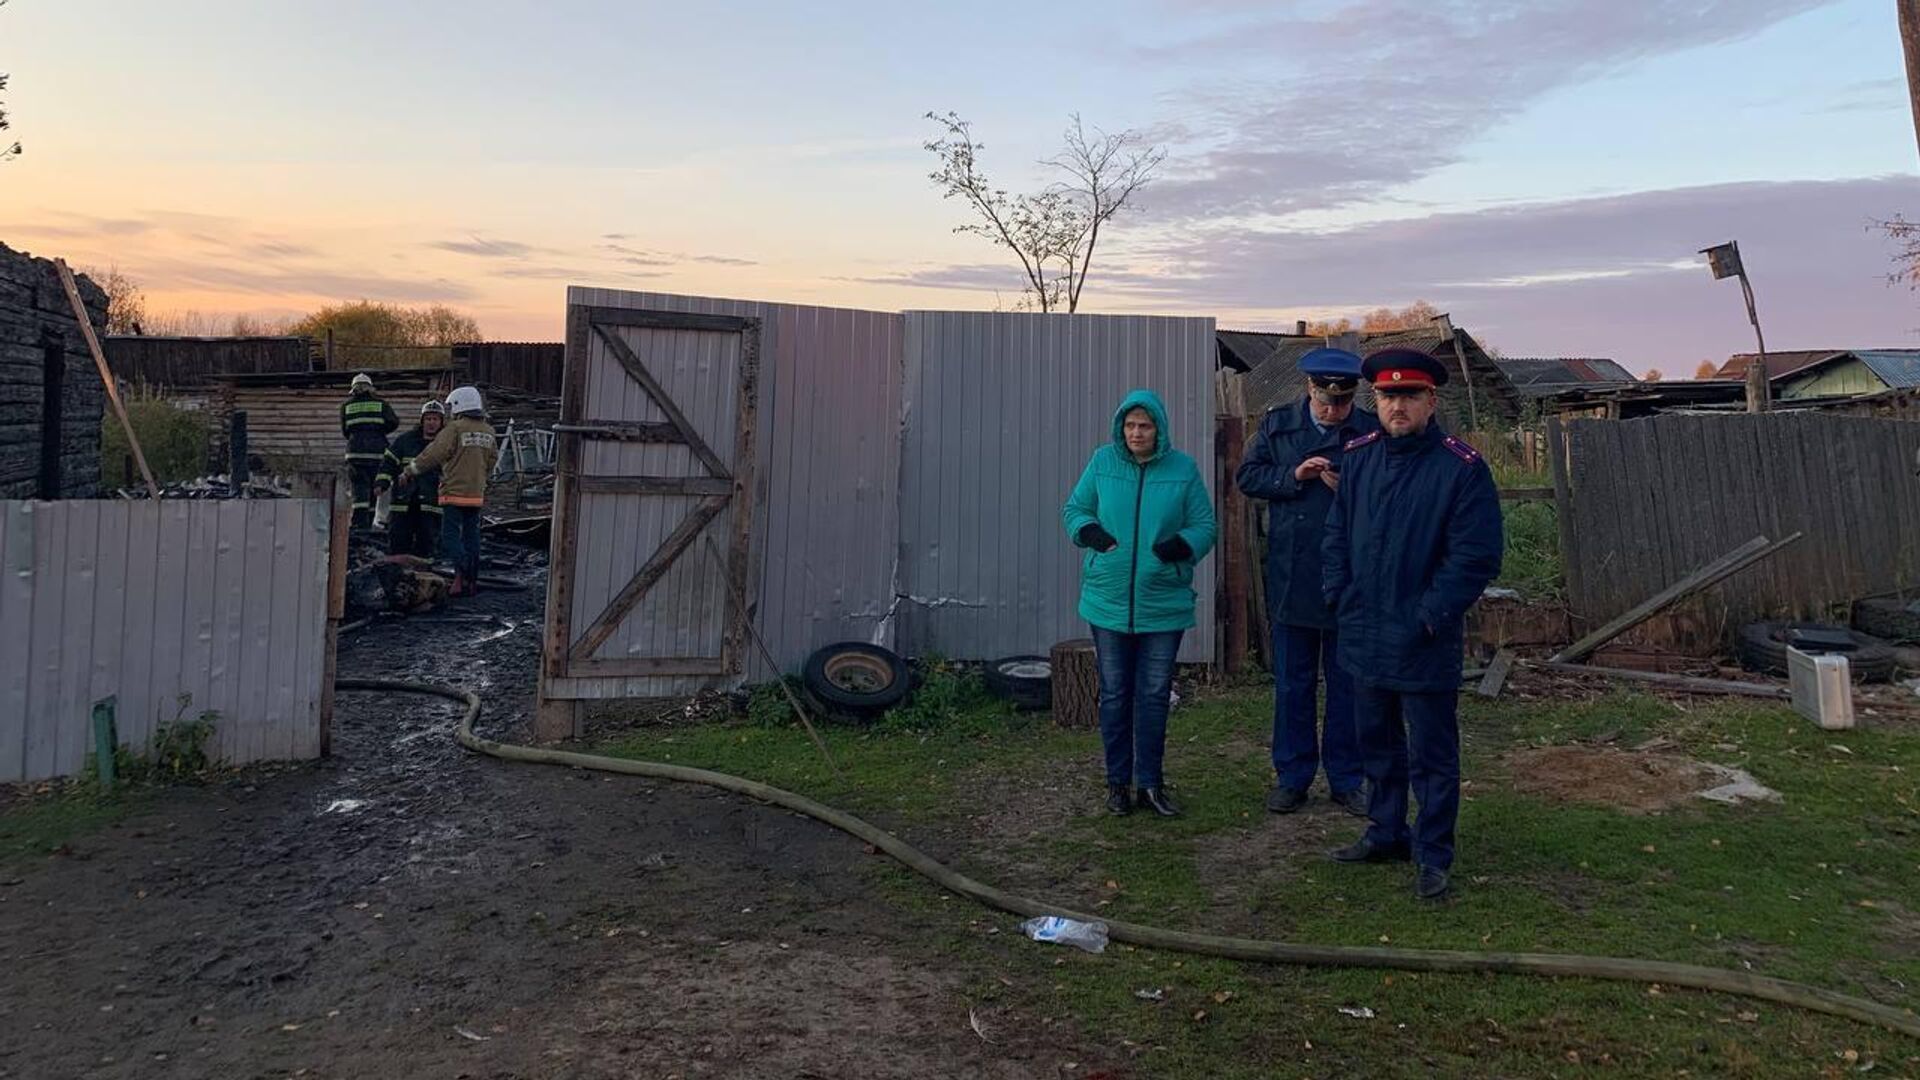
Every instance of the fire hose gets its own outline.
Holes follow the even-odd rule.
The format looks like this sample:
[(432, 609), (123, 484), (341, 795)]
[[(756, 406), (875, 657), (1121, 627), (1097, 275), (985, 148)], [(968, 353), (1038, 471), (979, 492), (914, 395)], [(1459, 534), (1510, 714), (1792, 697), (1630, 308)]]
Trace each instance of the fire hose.
[(465, 705), (454, 736), (467, 750), (505, 760), (553, 765), (710, 786), (799, 812), (858, 838), (949, 891), (1023, 917), (1055, 915), (1086, 922), (1105, 922), (1110, 939), (1142, 947), (1245, 961), (1316, 967), (1353, 967), (1441, 973), (1492, 973), (1650, 983), (1737, 995), (1851, 1019), (1920, 1039), (1920, 1018), (1911, 1011), (1800, 983), (1736, 970), (1652, 960), (1567, 954), (1314, 945), (1194, 933), (1107, 919), (1009, 892), (961, 874), (883, 829), (800, 794), (725, 773), (691, 767), (504, 743), (476, 735), (472, 728), (482, 709), (481, 699), (470, 691), (416, 682), (342, 678), (334, 683), (338, 690), (432, 695)]

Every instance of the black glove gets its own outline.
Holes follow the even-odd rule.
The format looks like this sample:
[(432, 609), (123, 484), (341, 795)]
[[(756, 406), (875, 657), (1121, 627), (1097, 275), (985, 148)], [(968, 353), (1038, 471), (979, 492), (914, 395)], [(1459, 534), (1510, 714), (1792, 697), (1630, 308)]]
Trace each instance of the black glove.
[(1077, 537), (1080, 544), (1099, 552), (1108, 552), (1117, 547), (1117, 540), (1097, 523), (1089, 523), (1079, 530)]
[(1193, 552), (1190, 546), (1182, 537), (1176, 535), (1153, 545), (1152, 551), (1162, 562), (1171, 563), (1187, 561), (1192, 558)]

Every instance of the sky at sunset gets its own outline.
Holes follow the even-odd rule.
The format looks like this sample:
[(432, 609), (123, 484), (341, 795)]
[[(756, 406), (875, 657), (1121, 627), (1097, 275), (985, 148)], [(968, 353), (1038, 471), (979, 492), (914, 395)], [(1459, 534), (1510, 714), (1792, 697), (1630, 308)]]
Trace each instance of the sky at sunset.
[(1605, 356), (1678, 376), (1753, 344), (1735, 284), (1711, 280), (1695, 249), (1737, 237), (1752, 274), (1771, 348), (1920, 346), (1920, 296), (1886, 281), (1892, 247), (1868, 225), (1898, 212), (1920, 217), (1915, 138), (1890, 0), (1243, 0), (810, 4), (451, 0), (12, 0), (0, 9), (0, 71), (13, 75), (4, 101), (25, 154), (0, 168), (0, 242), (83, 265), (116, 265), (144, 286), (150, 309), (281, 316), (352, 298), (445, 303), (473, 314), (493, 339), (558, 339), (568, 283), (890, 309), (1010, 307), (1020, 291), (1014, 264), (984, 241), (950, 232), (965, 217), (930, 184), (927, 110), (955, 110), (975, 122), (985, 165), (1003, 187), (1037, 187), (1071, 111), (1095, 126), (1146, 130), (1170, 151), (1162, 175), (1098, 257), (1082, 310), (1217, 315), (1223, 327), (1260, 329), (1426, 298), (1508, 355)]

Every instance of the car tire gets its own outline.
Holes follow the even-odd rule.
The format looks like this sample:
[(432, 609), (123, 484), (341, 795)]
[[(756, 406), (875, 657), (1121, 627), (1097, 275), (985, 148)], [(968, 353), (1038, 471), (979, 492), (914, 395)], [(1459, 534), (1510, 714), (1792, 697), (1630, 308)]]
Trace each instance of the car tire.
[(1827, 624), (1770, 621), (1747, 624), (1739, 629), (1738, 656), (1743, 667), (1756, 672), (1783, 676), (1787, 674), (1787, 633), (1796, 629), (1846, 632), (1853, 641), (1853, 648), (1840, 654), (1848, 657), (1852, 679), (1858, 682), (1884, 682), (1893, 676), (1895, 665), (1894, 651), (1887, 643), (1875, 637), (1852, 630)]
[(1021, 655), (997, 659), (986, 664), (984, 675), (987, 688), (994, 695), (1010, 702), (1017, 708), (1026, 711), (1048, 711), (1052, 703), (1052, 674), (1050, 657)]
[(828, 713), (845, 719), (870, 720), (905, 701), (912, 689), (912, 675), (903, 658), (883, 647), (857, 642), (841, 642), (816, 650), (808, 659), (803, 672), (803, 682), (810, 697)]

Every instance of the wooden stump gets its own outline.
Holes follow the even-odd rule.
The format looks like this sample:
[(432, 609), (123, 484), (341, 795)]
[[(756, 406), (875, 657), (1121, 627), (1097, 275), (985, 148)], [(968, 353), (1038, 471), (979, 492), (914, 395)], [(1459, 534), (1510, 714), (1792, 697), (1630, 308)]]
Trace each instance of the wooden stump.
[(1052, 689), (1052, 714), (1056, 725), (1067, 728), (1092, 729), (1099, 727), (1099, 689), (1098, 668), (1094, 644), (1091, 639), (1074, 639), (1055, 644), (1050, 652)]

